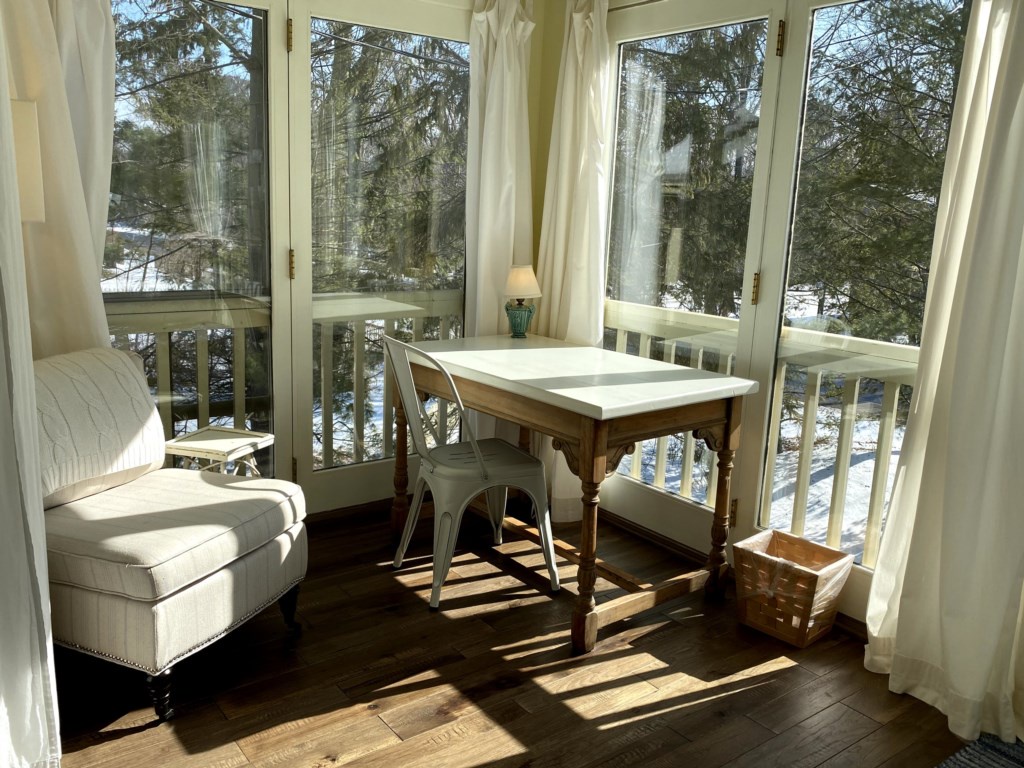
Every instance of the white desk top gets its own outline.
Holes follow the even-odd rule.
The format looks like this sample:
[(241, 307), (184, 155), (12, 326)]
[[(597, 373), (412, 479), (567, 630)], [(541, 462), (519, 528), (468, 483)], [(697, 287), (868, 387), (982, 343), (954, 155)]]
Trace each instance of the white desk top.
[(499, 336), (420, 342), (414, 345), (435, 357), (454, 375), (557, 406), (585, 416), (602, 420), (753, 393), (759, 388), (755, 381), (610, 351), (531, 335), (524, 339)]

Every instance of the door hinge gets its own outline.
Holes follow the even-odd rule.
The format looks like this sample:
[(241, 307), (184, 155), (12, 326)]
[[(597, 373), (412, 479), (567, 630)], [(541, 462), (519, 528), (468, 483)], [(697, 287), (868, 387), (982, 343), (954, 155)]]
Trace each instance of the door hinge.
[(785, 27), (786, 25), (784, 20), (780, 19), (778, 23), (777, 39), (776, 54), (778, 57), (782, 57), (784, 53), (785, 33)]
[(290, 279), (294, 280), (296, 275), (295, 266), (295, 253), (293, 249), (289, 249), (289, 275)]
[(760, 282), (761, 279), (760, 272), (755, 272), (753, 276), (751, 298), (751, 305), (757, 305), (759, 300)]
[(287, 46), (287, 51), (292, 53), (294, 44), (293, 29), (293, 21), (290, 17), (287, 21), (287, 36), (286, 40)]
[(730, 503), (729, 516), (729, 527), (733, 528), (737, 526), (738, 504), (738, 499), (732, 499)]
[(291, 461), (291, 478), (292, 482), (297, 482), (297, 460), (294, 456)]

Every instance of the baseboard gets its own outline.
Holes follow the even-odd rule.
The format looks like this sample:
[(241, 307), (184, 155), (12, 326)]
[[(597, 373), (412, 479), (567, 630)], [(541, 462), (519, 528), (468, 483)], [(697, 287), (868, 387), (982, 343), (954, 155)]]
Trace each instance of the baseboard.
[[(320, 512), (306, 517), (305, 522), (310, 533), (334, 528), (341, 524), (354, 521), (367, 522), (389, 518), (393, 499), (389, 498), (366, 503)], [(661, 548), (685, 558), (699, 567), (707, 560), (707, 554), (658, 533), (613, 513), (601, 509), (599, 515), (601, 521), (625, 531)], [(482, 497), (470, 503), (468, 510), (486, 516), (485, 502)], [(421, 519), (432, 517), (433, 506), (429, 499), (424, 502), (420, 515)], [(566, 530), (578, 528), (579, 522), (558, 523), (552, 528)]]
[(867, 632), (865, 623), (842, 613), (837, 613), (834, 625), (838, 627), (847, 633), (862, 641), (867, 642)]
[(320, 532), (335, 528), (343, 524), (355, 521), (364, 522), (370, 522), (389, 519), (392, 503), (392, 498), (388, 498), (371, 502), (319, 512), (307, 515), (304, 522), (309, 533)]
[(602, 509), (599, 514), (600, 520), (623, 530), (661, 548), (678, 555), (692, 562), (700, 568), (707, 560), (707, 553), (699, 551), (620, 516)]

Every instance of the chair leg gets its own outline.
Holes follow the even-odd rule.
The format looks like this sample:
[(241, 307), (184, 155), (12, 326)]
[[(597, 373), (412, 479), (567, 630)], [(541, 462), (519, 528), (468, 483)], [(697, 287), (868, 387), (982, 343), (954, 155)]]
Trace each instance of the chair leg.
[(550, 509), (547, 502), (546, 488), (541, 481), (536, 488), (525, 488), (532, 501), (536, 518), (537, 528), (540, 536), (542, 551), (549, 574), (552, 593), (560, 590), (560, 581), (556, 565), (553, 544), (553, 537), (550, 520)]
[(450, 505), (441, 505), (439, 500), (435, 495), (435, 513), (432, 587), (429, 605), (432, 609), (438, 609), (441, 588), (448, 574), (453, 556), (464, 506), (460, 509), (456, 515), (452, 514)]
[(538, 530), (540, 534), (542, 550), (549, 574), (552, 592), (557, 592), (560, 588), (560, 582), (555, 560), (553, 545), (553, 535), (551, 529), (549, 510), (537, 511), (537, 520)]
[(172, 718), (175, 713), (171, 700), (171, 678), (172, 668), (168, 668), (157, 674), (146, 676), (146, 681), (156, 714), (160, 721), (166, 721)]
[(297, 604), (300, 585), (296, 584), (278, 599), (278, 604), (282, 613), (286, 626), (291, 630), (295, 632), (301, 631), (301, 625), (296, 621), (295, 617), (297, 609)]
[(502, 525), (505, 514), (507, 499), (507, 487), (503, 486), (495, 486), (486, 490), (486, 498), (488, 513), (491, 523), (494, 535), (494, 544), (498, 545), (502, 544)]
[(421, 477), (417, 479), (414, 494), (403, 532), (393, 563), (394, 568), (400, 568), (406, 551), (418, 519), (426, 487), (426, 481)]

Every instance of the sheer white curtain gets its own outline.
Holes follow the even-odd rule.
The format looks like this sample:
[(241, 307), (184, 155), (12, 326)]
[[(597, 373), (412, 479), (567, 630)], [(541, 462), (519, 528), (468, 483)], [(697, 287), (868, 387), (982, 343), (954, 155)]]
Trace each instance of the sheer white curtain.
[[(7, 57), (0, 54), (0, 361), (0, 445), (4, 454), (0, 458), (0, 585), (0, 723), (0, 766), (59, 766), (60, 748), (50, 636), (48, 586), (43, 525), (43, 506), (35, 418), (35, 397), (21, 227), (11, 119)], [(0, 7), (0, 41), (6, 41), (8, 7)]]
[(470, 103), (466, 195), (467, 256), (466, 281), (466, 336), (493, 335), (507, 328), (503, 291), (511, 264), (532, 264), (532, 212), (527, 92), (530, 53), (529, 39), (533, 29), (531, 0), (476, 0), (470, 34)]
[(606, 148), (609, 112), (611, 67), (607, 25), (608, 0), (576, 0), (567, 7), (566, 33), (563, 43), (549, 155), (538, 262), (538, 277), (544, 297), (539, 303), (536, 320), (539, 334), (583, 344), (596, 345), (601, 342), (603, 326), (605, 244), (608, 200), (608, 182)]
[(1022, 590), (1024, 583), (1024, 518), (1021, 507), (1024, 427), (1024, 398), (1020, 395), (1024, 362), (1024, 120), (1024, 4), (1016, 0), (975, 0), (950, 137), (923, 333), (920, 368), (890, 510), (868, 604), (866, 667), (890, 674), (889, 688), (926, 700), (948, 715), (950, 730), (967, 740), (989, 731), (1008, 741), (1024, 736), (1024, 646), (1022, 638)]
[(25, 225), (24, 232), (26, 269), (34, 358), (110, 343), (99, 283), (109, 186), (113, 117), (113, 26), (109, 0), (8, 0), (0, 0), (6, 23), (4, 42), (15, 97), (36, 102), (43, 155), (43, 174), (46, 222)]
[(110, 0), (49, 0), (54, 29), (74, 138), (74, 142), (92, 237), (92, 250), (97, 264), (101, 263), (105, 239), (109, 201), (114, 115), (115, 58), (114, 31)]
[[(0, 452), (0, 519), (0, 727), (0, 765), (22, 768), (60, 765), (60, 745), (54, 681), (42, 497), (36, 429), (33, 358), (110, 343), (99, 284), (108, 194), (113, 117), (113, 30), (109, 0), (0, 0), (0, 203)], [(21, 225), (15, 173), (10, 106), (10, 98), (36, 102), (42, 156), (45, 222)]]
[[(549, 154), (538, 262), (538, 277), (544, 297), (539, 301), (535, 327), (539, 334), (583, 344), (598, 345), (603, 337), (604, 273), (608, 193), (608, 182), (606, 146), (609, 122), (611, 62), (606, 24), (608, 0), (575, 0), (568, 4)], [(538, 449), (548, 468), (551, 485), (552, 520), (562, 522), (581, 519), (579, 480), (570, 473), (561, 455), (550, 448), (550, 439), (544, 439)]]

